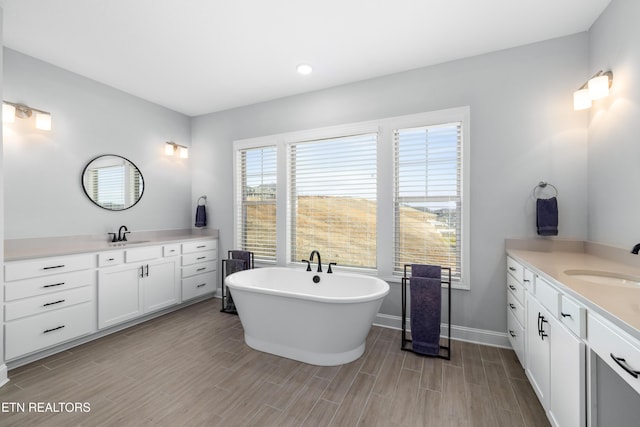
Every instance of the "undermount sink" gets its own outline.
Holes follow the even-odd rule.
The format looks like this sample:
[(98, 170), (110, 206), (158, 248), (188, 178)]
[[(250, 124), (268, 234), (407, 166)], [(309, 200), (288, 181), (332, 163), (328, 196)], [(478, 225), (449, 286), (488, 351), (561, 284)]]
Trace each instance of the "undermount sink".
[(566, 270), (564, 273), (575, 278), (589, 282), (602, 285), (632, 288), (640, 288), (640, 277), (639, 277), (612, 272), (592, 270)]

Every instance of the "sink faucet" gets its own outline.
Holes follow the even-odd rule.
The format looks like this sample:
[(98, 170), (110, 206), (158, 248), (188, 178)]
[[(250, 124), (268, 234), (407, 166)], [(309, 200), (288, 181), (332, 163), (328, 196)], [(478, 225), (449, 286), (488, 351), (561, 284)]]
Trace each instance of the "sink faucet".
[(320, 254), (317, 250), (313, 250), (310, 255), (309, 261), (310, 260), (312, 263), (314, 259), (314, 255), (318, 254), (317, 255), (318, 259), (318, 265), (317, 272), (320, 273), (322, 272), (321, 262), (321, 258)]
[(640, 250), (640, 243), (639, 243), (635, 245), (631, 251), (632, 254), (639, 254)]
[[(126, 234), (128, 234), (130, 233), (125, 225), (122, 225), (119, 230), (118, 233), (118, 237), (117, 241), (127, 241)], [(124, 228), (124, 232), (123, 234), (123, 230)]]

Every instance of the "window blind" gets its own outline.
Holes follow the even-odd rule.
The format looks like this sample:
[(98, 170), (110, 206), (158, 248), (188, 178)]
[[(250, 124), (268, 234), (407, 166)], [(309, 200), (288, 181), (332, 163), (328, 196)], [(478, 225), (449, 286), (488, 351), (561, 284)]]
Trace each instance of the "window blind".
[(395, 170), (394, 199), (394, 274), (403, 274), (404, 264), (431, 264), (451, 268), (453, 281), (461, 281), (462, 249), (462, 156), (461, 150), (462, 122), (451, 123), (404, 129), (394, 130)]
[(276, 198), (277, 168), (276, 146), (240, 150), (238, 160), (239, 180), (237, 200), (241, 201), (237, 205), (237, 240), (240, 245), (240, 249), (253, 252), (256, 261), (276, 261)]
[(116, 166), (104, 167), (96, 170), (96, 179), (93, 181), (96, 186), (94, 193), (97, 194), (97, 200), (100, 205), (112, 209), (123, 209), (125, 204), (125, 198), (127, 195), (125, 191), (125, 168), (123, 164)]
[(308, 259), (310, 252), (315, 249), (321, 253), (325, 263), (335, 262), (342, 266), (377, 268), (377, 201), (377, 175), (376, 154), (377, 134), (372, 133), (293, 143), (289, 145), (289, 170), (290, 196), (288, 201), (291, 262), (298, 262), (302, 259)]

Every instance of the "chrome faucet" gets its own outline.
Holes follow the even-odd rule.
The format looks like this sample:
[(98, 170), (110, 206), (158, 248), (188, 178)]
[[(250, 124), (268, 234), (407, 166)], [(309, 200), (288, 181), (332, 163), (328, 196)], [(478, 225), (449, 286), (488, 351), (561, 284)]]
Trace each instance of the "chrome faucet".
[(639, 243), (635, 245), (631, 251), (632, 254), (634, 254), (638, 255), (640, 251), (640, 243)]
[(318, 259), (318, 265), (317, 272), (320, 273), (322, 272), (321, 262), (321, 258), (320, 254), (317, 250), (313, 250), (310, 255), (309, 261), (310, 260), (312, 263), (314, 259), (314, 255), (318, 254), (317, 255)]
[[(130, 233), (125, 225), (122, 225), (119, 230), (118, 233), (118, 237), (117, 241), (127, 241), (126, 234), (128, 234)], [(123, 230), (124, 228), (124, 232), (123, 234)]]

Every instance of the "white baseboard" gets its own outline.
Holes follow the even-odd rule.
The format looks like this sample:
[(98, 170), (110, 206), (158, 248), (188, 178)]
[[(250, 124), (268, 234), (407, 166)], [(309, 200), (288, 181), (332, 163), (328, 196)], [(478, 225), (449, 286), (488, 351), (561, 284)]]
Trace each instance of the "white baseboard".
[[(471, 342), (490, 346), (506, 348), (512, 348), (510, 344), (506, 333), (478, 329), (460, 326), (451, 325), (451, 340)], [(398, 316), (389, 315), (378, 313), (374, 321), (374, 325), (398, 330), (402, 330), (402, 318)], [(442, 322), (441, 327), (441, 336), (446, 338), (448, 331), (448, 325)], [(410, 319), (407, 317), (407, 331), (410, 331)]]

